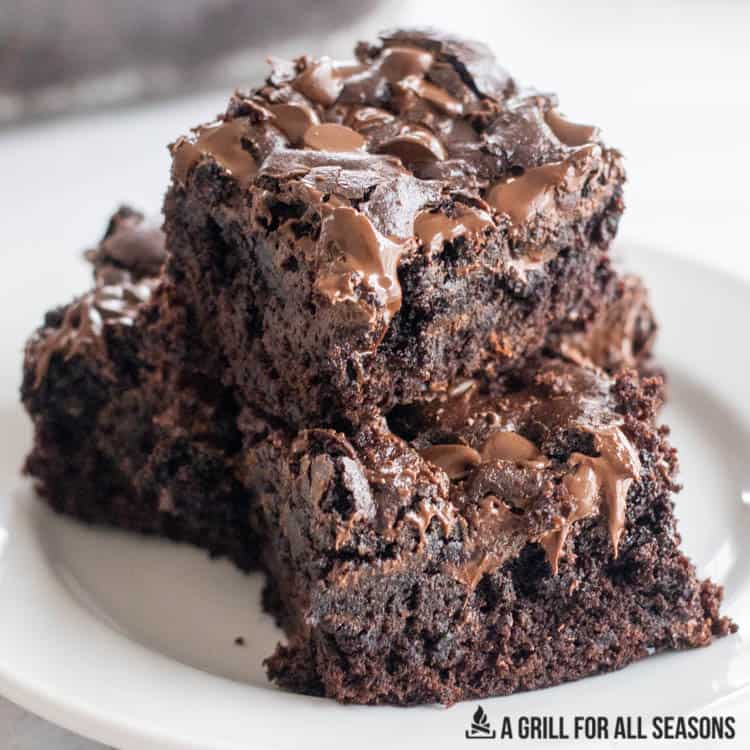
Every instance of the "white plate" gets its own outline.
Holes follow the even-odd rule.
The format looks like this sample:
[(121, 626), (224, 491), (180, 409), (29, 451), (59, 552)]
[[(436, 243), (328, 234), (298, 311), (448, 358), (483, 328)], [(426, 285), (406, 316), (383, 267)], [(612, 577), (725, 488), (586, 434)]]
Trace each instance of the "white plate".
[[(52, 514), (35, 500), (28, 484), (20, 484), (8, 459), (0, 455), (2, 490), (13, 490), (0, 556), (0, 692), (42, 716), (85, 735), (122, 748), (305, 748), (460, 747), (475, 704), (407, 709), (340, 706), (330, 701), (288, 694), (268, 685), (261, 664), (281, 635), (259, 608), (260, 576), (244, 576), (224, 562), (212, 562), (200, 552), (184, 546), (83, 527)], [(658, 357), (669, 371), (671, 401), (665, 415), (681, 454), (684, 489), (676, 504), (684, 545), (701, 572), (726, 586), (725, 611), (746, 629), (703, 650), (658, 656), (618, 672), (547, 690), (481, 701), (490, 719), (497, 724), (502, 717), (595, 715), (640, 715), (731, 714), (737, 717), (739, 738), (750, 739), (748, 713), (750, 687), (750, 548), (747, 543), (750, 506), (750, 357), (745, 329), (750, 318), (750, 287), (718, 273), (645, 249), (628, 253), (628, 265), (646, 274), (662, 326)], [(2, 393), (6, 437), (23, 423), (12, 393)], [(233, 644), (237, 635), (245, 638), (245, 647)]]

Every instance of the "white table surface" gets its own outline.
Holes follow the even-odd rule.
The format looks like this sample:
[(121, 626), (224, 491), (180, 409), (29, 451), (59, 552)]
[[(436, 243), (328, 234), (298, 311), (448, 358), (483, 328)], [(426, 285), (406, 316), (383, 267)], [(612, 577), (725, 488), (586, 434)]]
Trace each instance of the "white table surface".
[[(750, 76), (750, 4), (739, 1), (666, 0), (607, 3), (579, 0), (419, 2), (389, 2), (354, 27), (329, 39), (292, 43), (286, 52), (332, 53), (345, 57), (352, 40), (371, 37), (382, 27), (430, 24), (488, 41), (516, 76), (541, 88), (558, 92), (562, 110), (572, 118), (601, 124), (608, 141), (626, 154), (630, 180), (627, 194), (628, 210), (621, 227), (619, 246), (651, 244), (678, 256), (689, 256), (750, 280), (750, 247), (746, 228), (750, 212), (750, 98), (747, 93)], [(29, 445), (31, 430), (15, 399), (20, 380), (20, 360), (24, 339), (39, 322), (44, 311), (88, 287), (89, 271), (80, 260), (80, 250), (96, 242), (108, 216), (121, 200), (156, 214), (167, 182), (169, 164), (165, 143), (221, 110), (229, 92), (217, 91), (175, 101), (40, 124), (0, 133), (0, 259), (7, 302), (0, 319), (0, 422), (11, 449), (0, 452), (0, 476), (12, 476)], [(0, 747), (10, 750), (86, 750), (102, 747), (49, 725), (0, 698)], [(247, 84), (257, 80), (265, 57), (280, 51), (256, 49), (248, 57)], [(0, 512), (4, 497), (13, 487), (0, 486)]]

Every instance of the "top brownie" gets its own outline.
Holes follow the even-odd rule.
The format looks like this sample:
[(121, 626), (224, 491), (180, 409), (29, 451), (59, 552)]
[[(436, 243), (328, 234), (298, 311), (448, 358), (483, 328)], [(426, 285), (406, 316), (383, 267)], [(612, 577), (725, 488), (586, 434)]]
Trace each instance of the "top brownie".
[(223, 116), (173, 143), (173, 180), (165, 202), (169, 274), (209, 343), (218, 347), (226, 363), (226, 378), (247, 402), (295, 425), (356, 424), (368, 413), (433, 398), (463, 377), (515, 368), (559, 331), (593, 320), (614, 281), (606, 251), (621, 215), (624, 174), (619, 153), (602, 145), (597, 128), (571, 123), (558, 112), (556, 97), (520, 88), (483, 45), (432, 32), (398, 31), (381, 35), (379, 45), (359, 44), (353, 62), (302, 57), (292, 62), (275, 62), (265, 85), (249, 93), (236, 92)]

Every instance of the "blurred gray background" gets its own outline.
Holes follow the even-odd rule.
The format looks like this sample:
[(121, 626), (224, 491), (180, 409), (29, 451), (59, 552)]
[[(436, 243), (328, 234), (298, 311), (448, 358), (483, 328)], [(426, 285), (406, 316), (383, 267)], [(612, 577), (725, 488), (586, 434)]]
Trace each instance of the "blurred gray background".
[(345, 26), (378, 4), (376, 0), (154, 0), (4, 0), (0, 5), (0, 125), (52, 115), (132, 102), (235, 83), (253, 62), (252, 51), (256, 44), (270, 45), (298, 33), (317, 34)]

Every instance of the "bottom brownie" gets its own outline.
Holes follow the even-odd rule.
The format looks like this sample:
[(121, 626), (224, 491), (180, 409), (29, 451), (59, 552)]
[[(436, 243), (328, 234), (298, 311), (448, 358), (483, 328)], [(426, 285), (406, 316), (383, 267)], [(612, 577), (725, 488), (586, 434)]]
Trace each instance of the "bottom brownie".
[(160, 235), (131, 210), (116, 214), (100, 247), (92, 254), (96, 283), (92, 291), (50, 315), (27, 345), (22, 398), (35, 423), (35, 443), (26, 465), (52, 507), (85, 520), (182, 539), (227, 556), (243, 568), (263, 567), (269, 579), (266, 601), (289, 638), (267, 662), (270, 677), (287, 688), (357, 703), (441, 703), (550, 685), (617, 668), (657, 650), (705, 645), (734, 626), (719, 614), (721, 588), (699, 578), (680, 551), (673, 510), (675, 455), (653, 417), (660, 402), (660, 381), (640, 378), (622, 366), (646, 366), (654, 325), (646, 303), (630, 281), (613, 289), (612, 304), (604, 318), (549, 341), (549, 353), (519, 372), (490, 382), (474, 380), (456, 384), (449, 397), (423, 406), (401, 407), (348, 435), (322, 428), (295, 433), (234, 402), (230, 391), (205, 375), (227, 369), (199, 346), (197, 326), (171, 288), (155, 281), (163, 255)]
[(251, 459), (249, 484), (261, 487), (257, 508), (264, 539), (262, 558), (276, 592), (269, 598), (290, 639), (267, 661), (270, 677), (287, 688), (356, 703), (445, 703), (548, 686), (619, 668), (656, 651), (704, 646), (735, 627), (718, 613), (722, 589), (699, 578), (681, 550), (672, 505), (676, 455), (652, 417), (660, 401), (659, 380), (640, 381), (630, 372), (614, 380), (593, 370), (551, 359), (505, 381), (471, 385), (445, 402), (392, 414), (389, 422), (373, 422), (349, 439), (334, 431), (312, 430), (288, 440), (277, 434), (245, 452)]

